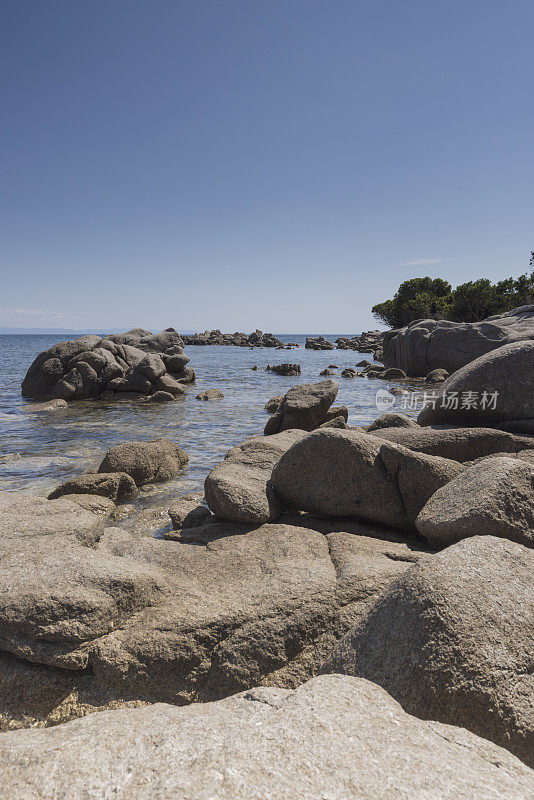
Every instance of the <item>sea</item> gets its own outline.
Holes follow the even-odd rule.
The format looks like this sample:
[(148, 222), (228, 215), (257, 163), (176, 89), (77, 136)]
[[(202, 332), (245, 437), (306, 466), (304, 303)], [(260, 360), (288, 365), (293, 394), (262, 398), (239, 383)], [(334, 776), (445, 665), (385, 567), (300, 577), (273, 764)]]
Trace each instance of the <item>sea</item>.
[[(349, 408), (349, 425), (367, 425), (384, 411), (376, 405), (377, 390), (390, 388), (396, 384), (383, 380), (341, 377), (342, 369), (355, 366), (363, 357), (373, 362), (373, 355), (347, 350), (317, 351), (304, 349), (306, 335), (276, 334), (284, 343), (296, 342), (301, 346), (292, 350), (252, 349), (230, 346), (187, 346), (186, 351), (197, 376), (196, 383), (187, 387), (185, 397), (169, 403), (152, 404), (129, 401), (85, 401), (70, 403), (67, 409), (39, 413), (31, 411), (32, 402), (21, 397), (21, 381), (36, 355), (60, 341), (78, 338), (80, 333), (71, 336), (44, 334), (0, 335), (0, 490), (25, 492), (45, 496), (60, 483), (83, 472), (94, 471), (108, 449), (120, 443), (164, 437), (178, 444), (189, 455), (189, 464), (177, 478), (164, 484), (144, 487), (136, 510), (121, 522), (126, 527), (143, 528), (143, 513), (148, 509), (161, 508), (161, 526), (151, 520), (149, 527), (155, 534), (169, 522), (164, 509), (184, 493), (202, 491), (204, 479), (210, 470), (223, 459), (229, 449), (251, 437), (262, 434), (268, 415), (263, 406), (273, 395), (283, 395), (292, 385), (323, 380), (319, 372), (331, 365), (336, 365), (335, 376), (341, 386), (336, 402)], [(300, 377), (283, 377), (266, 370), (266, 366), (285, 362), (298, 363), (302, 369)], [(215, 401), (200, 401), (195, 399), (199, 391), (213, 387), (222, 390), (225, 398)], [(333, 342), (338, 335), (350, 336), (355, 334), (336, 334), (328, 337)]]

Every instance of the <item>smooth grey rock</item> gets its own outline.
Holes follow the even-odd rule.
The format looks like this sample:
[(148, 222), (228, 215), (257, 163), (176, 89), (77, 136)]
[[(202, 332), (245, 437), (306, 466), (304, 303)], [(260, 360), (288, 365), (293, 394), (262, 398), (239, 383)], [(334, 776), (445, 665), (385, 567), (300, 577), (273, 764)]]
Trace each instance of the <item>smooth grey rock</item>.
[(431, 495), (461, 471), (461, 465), (450, 460), (417, 453), (395, 444), (384, 442), (377, 437), (354, 430), (343, 431), (322, 429), (309, 434), (289, 448), (273, 469), (272, 482), (277, 493), (289, 507), (327, 516), (348, 516), (398, 528), (412, 527), (418, 514)]
[(410, 428), (420, 428), (419, 424), (412, 418), (400, 413), (392, 412), (387, 412), (375, 419), (367, 428), (368, 433), (383, 429)]
[(156, 390), (169, 393), (175, 397), (181, 396), (185, 394), (185, 390), (183, 384), (168, 374), (166, 374), (158, 378), (155, 385)]
[[(534, 393), (531, 379), (534, 374), (534, 341), (522, 341), (505, 345), (471, 362), (450, 376), (440, 387), (436, 402), (427, 406), (420, 412), (418, 420), (421, 425), (444, 424), (495, 425), (509, 420), (534, 419)], [(472, 407), (462, 407), (466, 400), (474, 395), (478, 401)], [(490, 399), (497, 392), (495, 407)], [(458, 398), (457, 409), (450, 398)], [(482, 404), (482, 396), (485, 391), (486, 402)], [(534, 305), (531, 317), (534, 321)]]
[(296, 429), (311, 431), (327, 420), (327, 414), (337, 395), (339, 384), (335, 381), (330, 379), (314, 384), (301, 384), (293, 387), (286, 393), (276, 414), (266, 424), (264, 433), (269, 436), (285, 430)]
[(188, 463), (188, 456), (180, 447), (164, 438), (160, 438), (152, 441), (124, 443), (109, 450), (106, 454), (98, 469), (98, 473), (107, 473), (124, 472), (133, 478), (137, 486), (166, 481), (178, 474), (183, 467)]
[(213, 469), (206, 478), (204, 487), (207, 504), (212, 512), (219, 518), (249, 523), (260, 523), (275, 520), (282, 513), (282, 504), (272, 486), (271, 479), (273, 468), (287, 449), (302, 438), (305, 434), (297, 430), (289, 430), (272, 436), (253, 438), (231, 449), (227, 454), (223, 462)]
[[(195, 546), (134, 534), (108, 527), (102, 536), (102, 518), (90, 514), (96, 534), (85, 547), (70, 523), (88, 513), (67, 500), (45, 501), (54, 527), (44, 537), (27, 525), (29, 515), (38, 506), (28, 497), (19, 498), (19, 515), (11, 514), (9, 535), (0, 538), (0, 727), (49, 724), (105, 707), (144, 701), (188, 702), (219, 698), (264, 681), (290, 687), (307, 679), (325, 658), (336, 639), (351, 628), (390, 581), (420, 557), (428, 557), (416, 542), (408, 544), (389, 532), (352, 523), (342, 526), (298, 517), (283, 524), (250, 527), (233, 523), (204, 525), (189, 531)], [(40, 670), (17, 669), (6, 652), (39, 666)], [(14, 698), (12, 688), (17, 681), (28, 681), (28, 686), (20, 685)], [(59, 681), (57, 669), (70, 675)], [(68, 523), (61, 525), (58, 508)]]
[(442, 368), (452, 373), (478, 358), (494, 350), (510, 343), (534, 339), (534, 305), (522, 307), (477, 323), (457, 323), (444, 320), (418, 320), (403, 328), (390, 331), (385, 334), (383, 343), (384, 361), (386, 367), (399, 367), (411, 376), (422, 376), (437, 368)]
[(532, 550), (504, 539), (484, 536), (467, 539), (412, 567), (391, 584), (354, 629), (336, 648), (324, 667), (326, 671), (341, 672), (366, 678), (383, 686), (408, 712), (424, 718), (461, 726), (510, 750), (531, 766), (534, 762), (534, 676), (532, 670), (534, 659), (534, 554)]
[(86, 473), (65, 482), (52, 491), (48, 496), (48, 500), (53, 500), (65, 495), (79, 495), (83, 494), (96, 495), (108, 498), (116, 503), (129, 503), (136, 499), (139, 493), (136, 485), (132, 477), (124, 472), (108, 473), (109, 474)]
[(409, 428), (386, 428), (371, 430), (369, 427), (368, 432), (382, 439), (387, 440), (419, 452), (451, 459), (461, 462), (471, 461), (477, 458), (499, 452), (507, 452), (514, 453), (526, 449), (534, 448), (534, 438), (518, 436), (491, 428), (438, 428), (417, 426)]
[(522, 460), (503, 457), (488, 459), (470, 467), (433, 495), (422, 509), (416, 521), (417, 530), (435, 547), (444, 547), (468, 537), (486, 535), (506, 538), (529, 547), (534, 547), (534, 461), (531, 465)]

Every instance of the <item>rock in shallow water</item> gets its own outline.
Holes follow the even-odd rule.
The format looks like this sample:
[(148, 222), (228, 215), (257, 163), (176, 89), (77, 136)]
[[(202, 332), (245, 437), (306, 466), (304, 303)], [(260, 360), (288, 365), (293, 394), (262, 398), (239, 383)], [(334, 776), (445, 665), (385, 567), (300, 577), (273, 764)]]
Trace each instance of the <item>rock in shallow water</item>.
[(125, 334), (113, 335), (105, 337), (85, 336), (73, 341), (62, 342), (39, 354), (30, 367), (22, 383), (22, 393), (24, 397), (39, 399), (77, 400), (95, 398), (115, 399), (117, 394), (134, 392), (147, 396), (159, 390), (178, 394), (178, 389), (172, 391), (169, 387), (170, 383), (178, 385), (167, 373), (176, 370), (178, 380), (185, 372), (188, 358), (183, 351), (181, 337), (172, 329), (153, 335), (138, 328)]
[(409, 717), (383, 689), (367, 681), (344, 676), (320, 676), (294, 690), (259, 687), (217, 703), (197, 704), (186, 709), (163, 705), (101, 713), (45, 731), (19, 731), (0, 736), (0, 760), (4, 789), (13, 800), (42, 800), (43, 796), (66, 800), (99, 800), (104, 797), (169, 800), (250, 800), (254, 798), (376, 800), (395, 797), (422, 800), (450, 797), (460, 800), (530, 800), (534, 786), (532, 772), (504, 750), (461, 729)]
[(268, 420), (264, 431), (265, 435), (273, 435), (285, 430), (296, 429), (310, 431), (316, 428), (328, 419), (328, 412), (337, 395), (339, 386), (337, 382), (331, 379), (314, 384), (302, 384), (292, 387), (285, 395), (275, 415)]
[(196, 400), (211, 401), (221, 399), (225, 396), (222, 391), (216, 388), (212, 388), (203, 391), (196, 396)]
[(98, 469), (98, 473), (113, 473), (122, 472), (132, 477), (137, 486), (166, 481), (178, 474), (183, 467), (188, 463), (188, 456), (179, 446), (163, 438), (154, 441), (142, 442), (131, 442), (119, 445), (109, 450), (106, 454)]
[(324, 668), (327, 672), (341, 672), (366, 678), (380, 684), (409, 712), (423, 718), (461, 726), (506, 748), (530, 765), (534, 765), (534, 712), (532, 702), (534, 695), (534, 551), (512, 542), (484, 535), (463, 541), (411, 568), (391, 584), (354, 629), (337, 647)]

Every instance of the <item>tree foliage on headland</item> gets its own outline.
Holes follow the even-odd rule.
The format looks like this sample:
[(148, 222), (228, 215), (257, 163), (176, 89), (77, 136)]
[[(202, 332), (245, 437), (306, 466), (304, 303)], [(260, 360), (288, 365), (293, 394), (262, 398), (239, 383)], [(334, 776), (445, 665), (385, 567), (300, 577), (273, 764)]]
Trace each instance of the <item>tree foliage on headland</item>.
[[(508, 278), (493, 284), (488, 278), (482, 278), (462, 284), (453, 289), (448, 282), (440, 278), (421, 277), (408, 280), (403, 282), (393, 298), (378, 304), (372, 308), (373, 315), (380, 321), (393, 328), (402, 327), (417, 319), (445, 319), (457, 322), (476, 322), (496, 314), (503, 313), (517, 307), (534, 303), (534, 271), (515, 278)], [(530, 266), (534, 266), (534, 250), (530, 259)]]

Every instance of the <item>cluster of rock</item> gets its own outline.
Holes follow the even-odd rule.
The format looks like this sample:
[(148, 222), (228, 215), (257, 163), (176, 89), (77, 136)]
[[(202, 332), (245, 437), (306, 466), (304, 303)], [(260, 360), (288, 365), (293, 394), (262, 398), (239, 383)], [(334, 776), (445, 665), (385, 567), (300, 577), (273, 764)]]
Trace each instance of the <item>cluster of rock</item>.
[[(169, 510), (173, 529), (160, 540), (113, 527), (113, 504), (147, 482), (164, 479), (182, 467), (188, 457), (171, 442), (129, 443), (107, 453), (94, 478), (107, 501), (79, 492), (92, 481), (85, 475), (66, 495), (47, 500), (16, 493), (0, 495), (0, 722), (0, 759), (5, 793), (15, 798), (68, 797), (204, 798), (301, 797), (385, 798), (532, 798), (534, 787), (534, 437), (524, 433), (534, 419), (534, 341), (507, 345), (474, 361), (439, 385), (437, 406), (422, 411), (417, 421), (396, 413), (384, 415), (366, 428), (330, 429), (336, 414), (346, 423), (346, 409), (332, 408), (339, 386), (332, 380), (297, 386), (270, 401), (266, 434), (235, 446), (205, 479), (205, 495), (186, 495)], [(445, 402), (449, 392), (473, 391), (502, 393), (502, 402), (457, 411)]]
[(382, 348), (384, 333), (378, 330), (373, 331), (363, 332), (361, 335), (352, 337), (339, 337), (335, 340), (335, 344), (327, 339), (323, 336), (313, 337), (307, 337), (305, 345), (306, 349), (319, 350), (332, 350), (336, 348), (343, 350), (352, 350), (364, 353), (373, 353), (377, 361), (382, 359), (383, 352)]
[(301, 369), (299, 364), (285, 363), (277, 365), (267, 365), (266, 371), (271, 371), (278, 375), (285, 376), (296, 376), (301, 374)]
[(375, 358), (381, 362), (383, 355), (383, 348), (384, 332), (377, 330), (363, 332), (360, 336), (348, 337), (340, 337), (336, 339), (336, 345), (338, 349), (347, 350), (352, 350), (364, 353), (373, 353)]
[(451, 373), (491, 351), (510, 343), (534, 339), (534, 305), (528, 305), (477, 323), (457, 323), (445, 320), (426, 319), (414, 321), (404, 328), (388, 331), (383, 337), (383, 359), (386, 367), (400, 367), (410, 376), (419, 376), (424, 375), (437, 368), (442, 368)]
[(22, 383), (22, 393), (24, 397), (43, 400), (128, 399), (144, 399), (165, 400), (174, 398), (184, 393), (183, 385), (195, 381), (195, 372), (188, 366), (189, 360), (183, 349), (183, 340), (174, 329), (170, 328), (158, 334), (154, 334), (142, 329), (134, 329), (124, 334), (115, 334), (102, 337), (91, 334), (72, 341), (62, 342), (39, 354), (30, 367)]
[(207, 330), (203, 333), (199, 333), (191, 335), (182, 335), (185, 346), (194, 345), (238, 346), (243, 347), (266, 347), (282, 349), (286, 348), (283, 342), (276, 337), (271, 333), (264, 333), (259, 329), (248, 335), (242, 332), (228, 333), (222, 333), (219, 329), (211, 330)]

